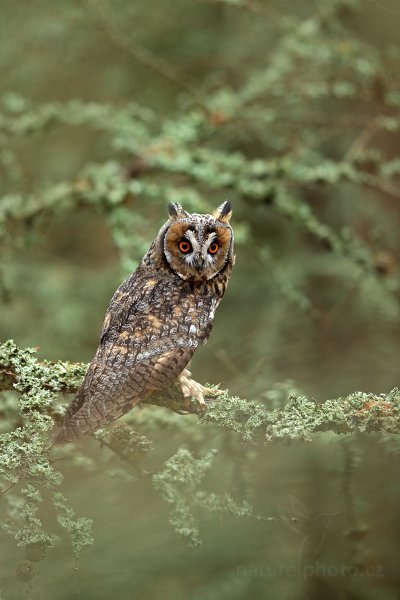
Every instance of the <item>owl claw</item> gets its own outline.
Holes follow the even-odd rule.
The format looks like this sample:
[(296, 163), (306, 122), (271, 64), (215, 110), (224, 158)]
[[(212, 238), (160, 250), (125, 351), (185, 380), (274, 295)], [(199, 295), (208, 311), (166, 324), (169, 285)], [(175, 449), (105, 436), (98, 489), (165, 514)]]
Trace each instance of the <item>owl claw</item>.
[(184, 405), (185, 409), (188, 409), (191, 403), (191, 399), (194, 398), (198, 401), (202, 410), (204, 411), (206, 406), (204, 395), (210, 392), (210, 389), (205, 387), (191, 378), (191, 374), (189, 370), (185, 369), (181, 374), (178, 379), (184, 398)]

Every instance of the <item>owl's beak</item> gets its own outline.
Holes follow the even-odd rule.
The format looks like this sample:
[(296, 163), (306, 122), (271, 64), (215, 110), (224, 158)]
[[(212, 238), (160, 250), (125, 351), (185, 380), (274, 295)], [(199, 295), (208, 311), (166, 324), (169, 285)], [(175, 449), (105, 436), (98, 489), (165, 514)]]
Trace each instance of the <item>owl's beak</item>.
[(204, 256), (200, 255), (196, 258), (195, 263), (196, 269), (200, 271), (204, 266), (205, 262)]

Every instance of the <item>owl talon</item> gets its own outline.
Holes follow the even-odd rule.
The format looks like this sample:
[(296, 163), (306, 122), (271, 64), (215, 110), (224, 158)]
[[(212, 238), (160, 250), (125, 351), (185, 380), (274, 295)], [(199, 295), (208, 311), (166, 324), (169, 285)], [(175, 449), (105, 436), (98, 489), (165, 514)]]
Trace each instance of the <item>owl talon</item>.
[(178, 379), (184, 398), (184, 408), (187, 409), (189, 408), (193, 397), (195, 398), (200, 405), (201, 409), (205, 411), (206, 403), (204, 395), (212, 391), (199, 383), (190, 378), (191, 374), (188, 369), (184, 369)]

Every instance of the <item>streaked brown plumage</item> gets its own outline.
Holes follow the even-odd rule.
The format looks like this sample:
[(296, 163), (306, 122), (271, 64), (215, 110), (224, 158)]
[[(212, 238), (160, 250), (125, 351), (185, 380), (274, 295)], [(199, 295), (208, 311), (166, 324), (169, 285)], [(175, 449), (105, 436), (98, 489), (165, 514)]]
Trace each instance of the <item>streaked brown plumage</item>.
[(76, 440), (118, 418), (154, 391), (167, 388), (178, 379), (185, 397), (195, 396), (202, 403), (205, 388), (191, 379), (186, 367), (198, 345), (205, 344), (210, 334), (215, 310), (224, 294), (234, 262), (233, 233), (229, 223), (231, 207), (229, 202), (225, 202), (211, 215), (189, 214), (178, 204), (169, 204), (169, 220), (161, 229), (136, 271), (122, 283), (110, 302), (105, 318), (99, 347), (88, 369), (83, 382), (69, 408), (63, 426), (56, 436), (56, 442)]

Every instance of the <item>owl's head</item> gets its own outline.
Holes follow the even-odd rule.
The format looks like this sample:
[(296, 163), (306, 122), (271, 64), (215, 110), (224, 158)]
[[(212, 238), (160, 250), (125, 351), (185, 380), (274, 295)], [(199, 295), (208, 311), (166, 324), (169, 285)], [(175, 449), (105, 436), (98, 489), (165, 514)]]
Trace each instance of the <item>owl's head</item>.
[(226, 201), (211, 215), (205, 214), (187, 213), (178, 203), (171, 203), (168, 207), (169, 220), (163, 229), (163, 246), (164, 256), (169, 266), (181, 279), (196, 282), (210, 280), (228, 266), (232, 266), (234, 258), (233, 253), (233, 242), (234, 238), (232, 229), (229, 223), (232, 212), (230, 201)]

